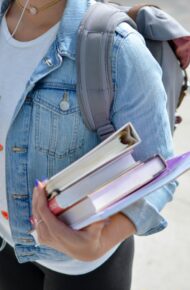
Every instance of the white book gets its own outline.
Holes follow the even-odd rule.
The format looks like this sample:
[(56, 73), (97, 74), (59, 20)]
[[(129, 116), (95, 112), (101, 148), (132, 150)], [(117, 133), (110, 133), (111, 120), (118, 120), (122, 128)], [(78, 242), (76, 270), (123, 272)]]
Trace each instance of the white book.
[(57, 215), (64, 209), (72, 205), (80, 200), (92, 192), (93, 192), (105, 184), (112, 181), (115, 178), (123, 173), (128, 170), (140, 163), (135, 161), (132, 155), (132, 152), (127, 152), (120, 157), (115, 159), (108, 163), (104, 166), (102, 166), (92, 173), (87, 175), (64, 190), (56, 196), (49, 201), (49, 207), (53, 213)]
[(64, 190), (85, 177), (85, 176), (89, 175), (95, 171), (102, 166), (107, 164), (113, 160), (118, 158), (127, 152), (131, 151), (134, 147), (138, 145), (141, 141), (137, 133), (131, 123), (127, 123), (108, 138), (79, 159), (55, 175), (49, 179), (46, 186), (46, 190), (50, 198), (51, 198)]

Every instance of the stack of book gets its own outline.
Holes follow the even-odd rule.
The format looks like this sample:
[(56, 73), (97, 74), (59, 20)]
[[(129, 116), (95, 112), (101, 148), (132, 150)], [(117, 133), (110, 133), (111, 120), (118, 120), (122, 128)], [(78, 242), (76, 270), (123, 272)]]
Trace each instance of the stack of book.
[(151, 156), (148, 160), (142, 161), (133, 159), (133, 150), (141, 141), (135, 129), (131, 123), (127, 123), (108, 138), (82, 157), (60, 172), (48, 180), (46, 186), (46, 190), (48, 194), (48, 202), (50, 210), (61, 220), (70, 226), (75, 229), (80, 229), (92, 223), (110, 216), (120, 211), (125, 207), (130, 205), (139, 199), (156, 190), (176, 178), (190, 168), (190, 151), (182, 155), (166, 160), (160, 155)]

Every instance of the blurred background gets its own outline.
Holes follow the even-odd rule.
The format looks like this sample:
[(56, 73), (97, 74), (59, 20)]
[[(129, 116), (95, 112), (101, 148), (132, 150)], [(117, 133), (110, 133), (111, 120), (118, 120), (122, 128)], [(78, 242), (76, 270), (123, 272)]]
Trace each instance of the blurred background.
[[(134, 264), (132, 290), (190, 290), (190, 172), (187, 172), (184, 176), (179, 178), (178, 180), (180, 184), (175, 194), (173, 202), (167, 205), (162, 213), (165, 216), (169, 223), (168, 227), (163, 231), (154, 235), (146, 237), (136, 237), (135, 257)], [(137, 1), (129, 0), (115, 0), (113, 1), (124, 5), (131, 6), (137, 3), (149, 3), (157, 5), (173, 16), (184, 25), (186, 29), (190, 30), (190, 4), (189, 0), (174, 1), (170, 0), (165, 1), (163, 0), (159, 1), (153, 0), (149, 2), (141, 0)], [(179, 115), (183, 116), (183, 122), (177, 129), (174, 136), (175, 154), (190, 150), (190, 95), (189, 93), (179, 110)]]

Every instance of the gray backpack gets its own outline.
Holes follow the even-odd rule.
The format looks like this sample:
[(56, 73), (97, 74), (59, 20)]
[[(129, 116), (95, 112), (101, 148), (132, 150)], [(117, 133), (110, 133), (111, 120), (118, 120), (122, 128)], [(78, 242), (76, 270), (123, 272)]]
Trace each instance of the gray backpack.
[[(134, 10), (128, 7), (116, 4), (104, 3), (108, 1), (99, 1), (88, 9), (80, 25), (78, 33), (77, 58), (77, 92), (80, 107), (84, 121), (87, 127), (92, 130), (96, 130), (100, 139), (103, 140), (116, 130), (110, 122), (110, 110), (113, 99), (113, 91), (111, 65), (109, 59), (109, 53), (112, 46), (116, 27), (122, 22), (126, 22), (141, 33), (145, 39), (147, 46), (155, 58), (159, 63), (163, 72), (163, 82), (168, 98), (167, 106), (172, 134), (175, 128), (176, 118), (175, 113), (187, 91), (188, 85), (187, 73), (182, 67), (179, 59), (175, 53), (175, 44), (173, 40), (184, 40), (190, 47), (190, 34), (174, 19), (165, 12), (154, 6), (144, 6)], [(129, 17), (131, 10), (135, 16), (135, 20)]]

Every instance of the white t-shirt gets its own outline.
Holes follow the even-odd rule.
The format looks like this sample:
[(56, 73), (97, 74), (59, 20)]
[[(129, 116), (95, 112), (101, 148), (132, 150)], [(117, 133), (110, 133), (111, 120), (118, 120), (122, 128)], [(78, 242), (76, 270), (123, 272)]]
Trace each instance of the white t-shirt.
[[(46, 52), (55, 38), (60, 23), (58, 23), (45, 33), (39, 37), (31, 41), (23, 42), (15, 40), (17, 39), (12, 38), (8, 29), (5, 16), (4, 16), (1, 24), (0, 25), (0, 101), (0, 144), (2, 144), (4, 148), (0, 153), (0, 212), (0, 234), (9, 244), (13, 246), (13, 242), (8, 221), (2, 216), (2, 211), (7, 211), (6, 188), (5, 186), (6, 182), (5, 169), (5, 140), (11, 120), (17, 104), (23, 92), (27, 82), (35, 68)], [(117, 245), (102, 257), (96, 260), (97, 261), (87, 262), (79, 261), (74, 259), (66, 262), (38, 261), (39, 263), (48, 268), (58, 272), (73, 275), (83, 274), (93, 270), (99, 266), (111, 256), (118, 246)]]

